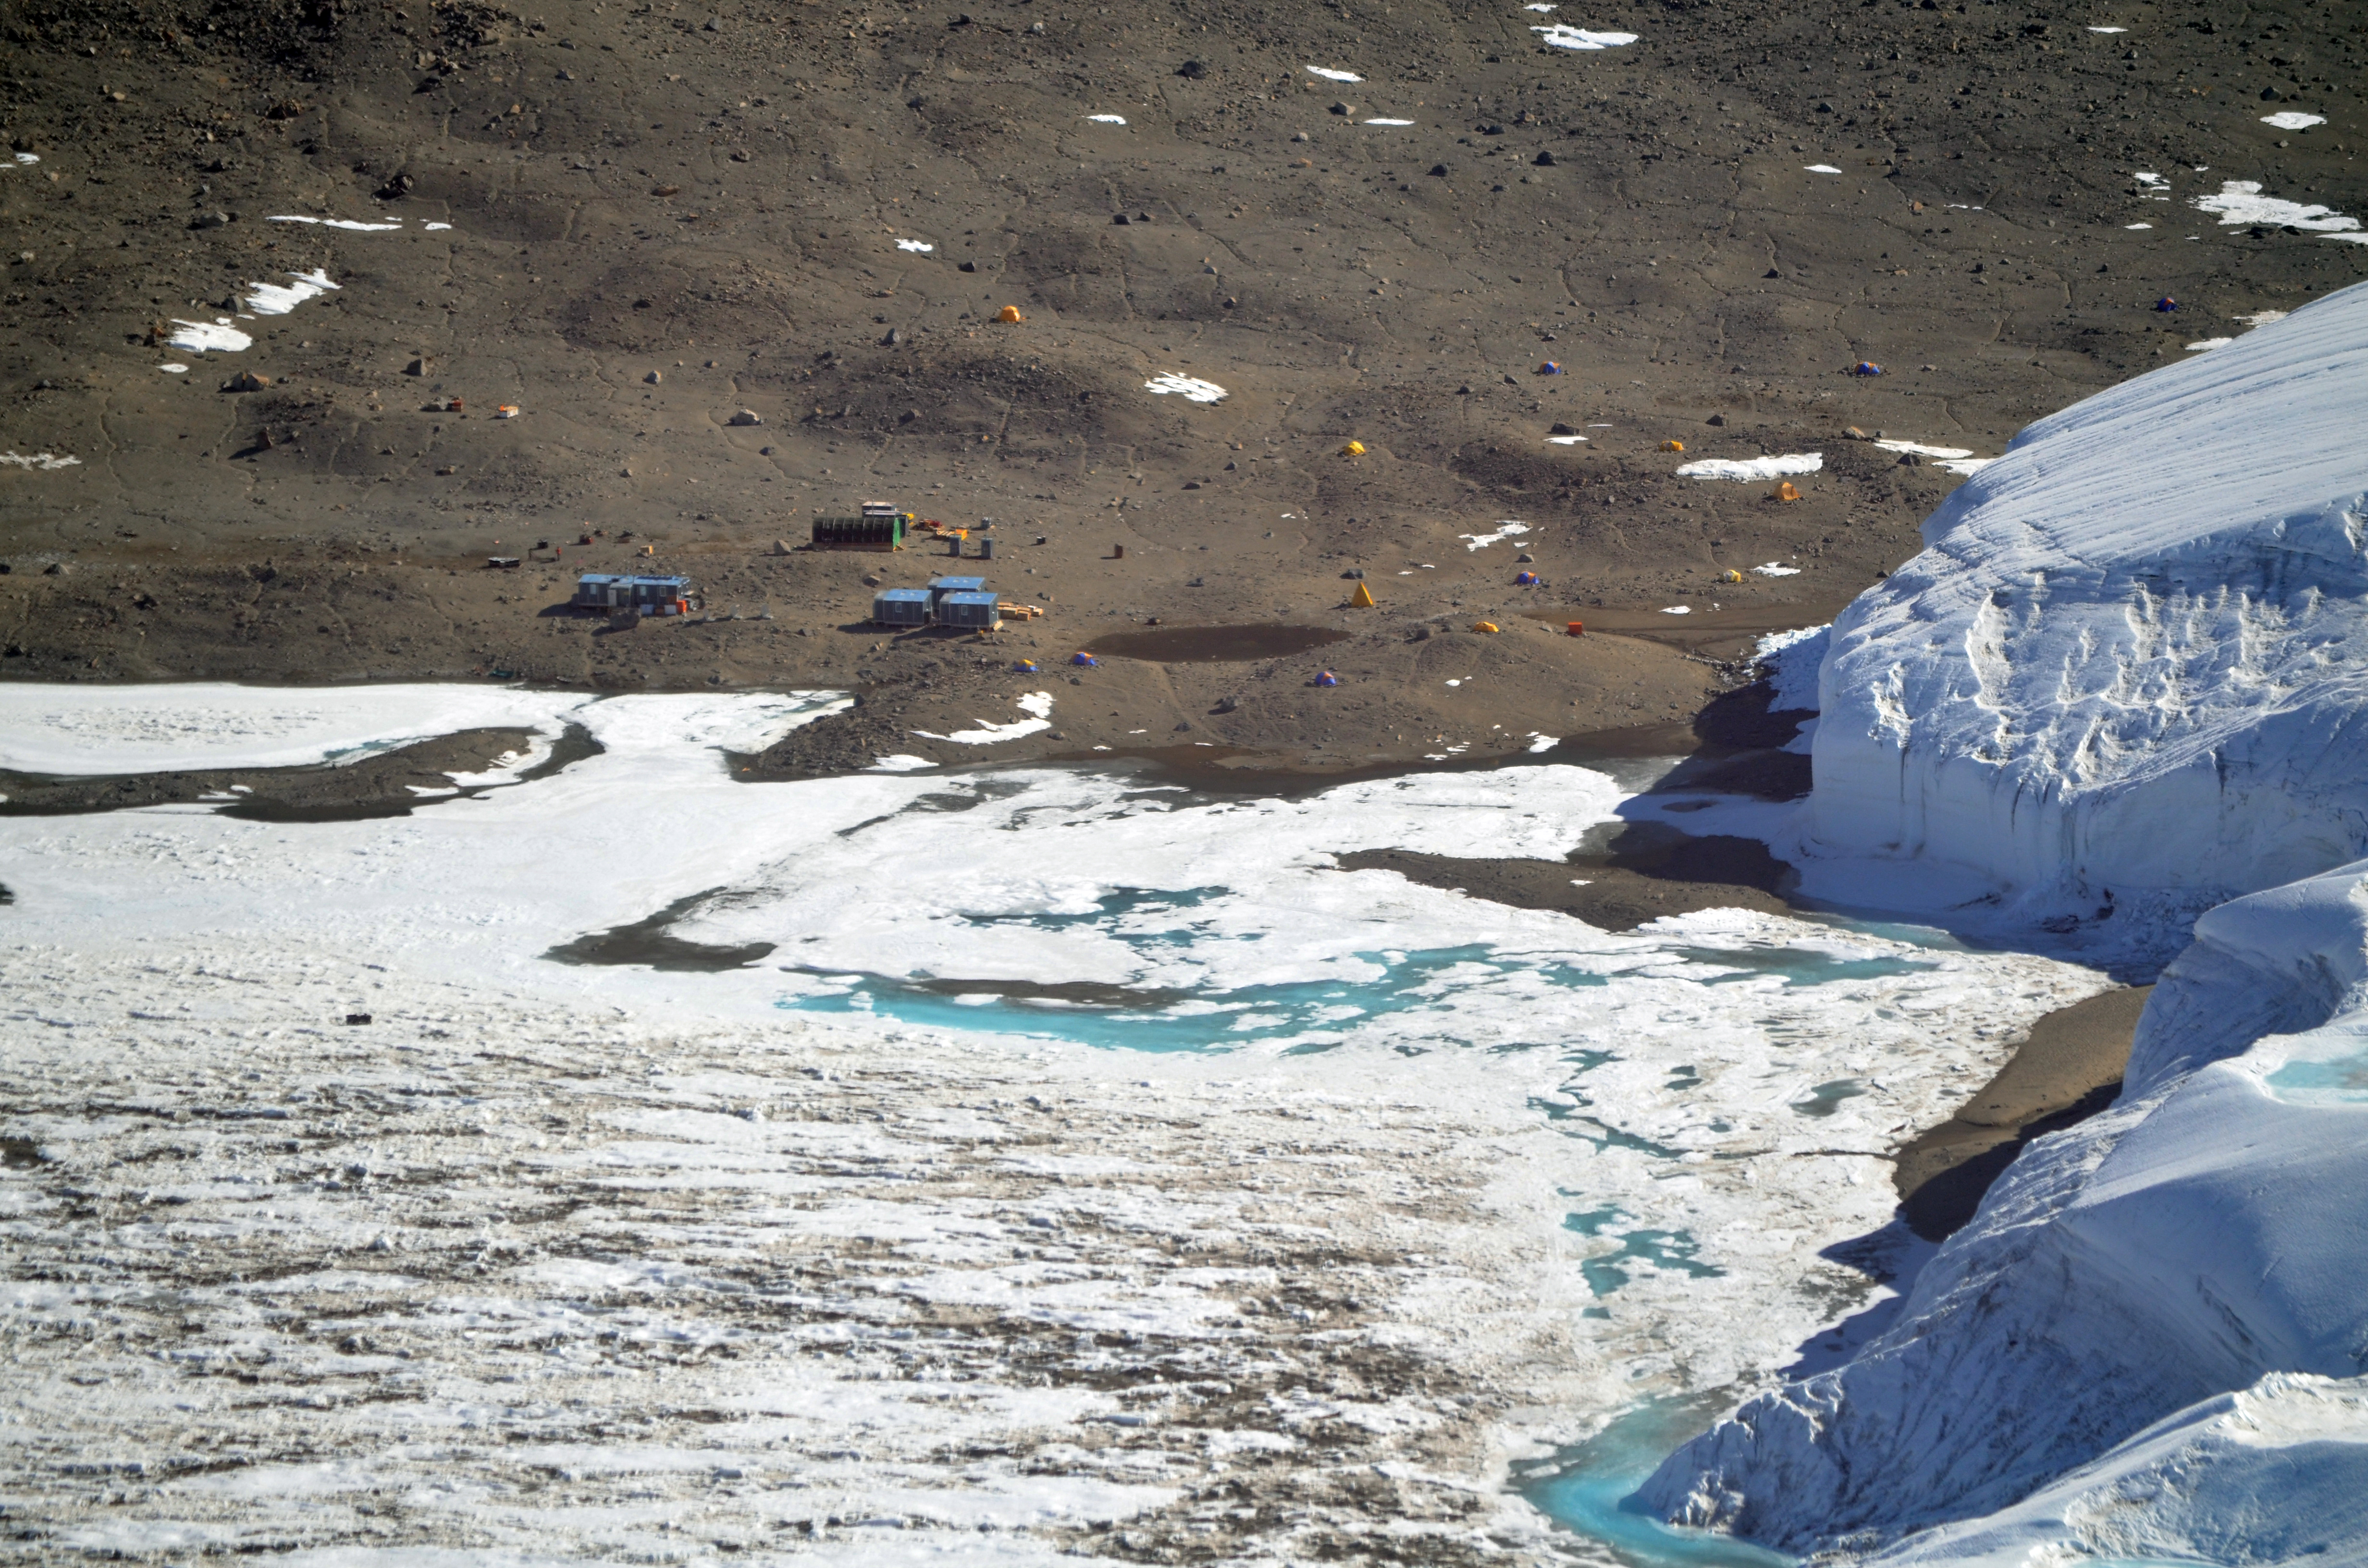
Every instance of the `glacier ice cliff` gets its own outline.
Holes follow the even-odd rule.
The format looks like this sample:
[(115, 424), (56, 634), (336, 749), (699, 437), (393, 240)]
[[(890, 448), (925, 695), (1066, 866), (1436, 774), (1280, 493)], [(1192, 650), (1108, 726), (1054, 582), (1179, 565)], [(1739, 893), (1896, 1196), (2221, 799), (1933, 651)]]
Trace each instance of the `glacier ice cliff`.
[(1793, 1552), (1838, 1551), (1893, 1562), (2050, 1562), (2080, 1559), (2368, 1562), (2368, 285), (2328, 297), (2208, 357), (2139, 379), (2036, 424), (1926, 523), (1926, 551), (1836, 620), (1819, 677), (1809, 849), (1970, 868), (2024, 916), (2115, 906), (2157, 937), (2193, 930), (2146, 1006), (2121, 1098), (2107, 1113), (2032, 1143), (1918, 1276), (1893, 1326), (1844, 1366), (1759, 1395), (1666, 1460), (1640, 1495), (1666, 1518), (1723, 1528)]
[(2187, 914), (2368, 853), (2368, 286), (2326, 297), (2211, 354), (2134, 380), (2032, 425), (1927, 520), (1919, 556), (1853, 603), (1836, 622), (1820, 685), (1812, 835), (1827, 851), (1952, 861), (1989, 874), (2029, 903), (2090, 906), (2110, 891), (2128, 907), (2154, 904)]

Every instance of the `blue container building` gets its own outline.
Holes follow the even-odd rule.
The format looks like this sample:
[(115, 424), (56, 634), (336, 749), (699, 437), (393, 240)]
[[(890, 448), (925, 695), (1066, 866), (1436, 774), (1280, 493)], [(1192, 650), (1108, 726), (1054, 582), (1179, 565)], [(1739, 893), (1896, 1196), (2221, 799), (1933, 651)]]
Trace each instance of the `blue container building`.
[(923, 627), (929, 624), (932, 617), (931, 595), (928, 590), (917, 588), (891, 588), (876, 593), (871, 618), (875, 623), (902, 627)]
[(941, 626), (973, 631), (996, 631), (1001, 626), (997, 595), (990, 592), (973, 591), (959, 591), (943, 594), (937, 607), (937, 620)]

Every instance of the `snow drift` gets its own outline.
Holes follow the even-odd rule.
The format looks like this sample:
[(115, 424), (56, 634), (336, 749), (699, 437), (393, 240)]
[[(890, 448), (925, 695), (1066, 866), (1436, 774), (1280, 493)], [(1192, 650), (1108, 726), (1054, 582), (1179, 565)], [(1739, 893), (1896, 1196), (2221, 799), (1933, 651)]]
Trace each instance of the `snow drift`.
[(2368, 288), (2351, 288), (2214, 354), (2130, 382), (2033, 426), (1926, 523), (1927, 551), (1837, 619), (1819, 678), (1813, 849), (1953, 862), (1990, 878), (2032, 914), (2096, 904), (2152, 913), (2140, 944), (2205, 909), (2142, 1017), (2121, 1100), (2106, 1114), (2033, 1143), (1923, 1270), (1894, 1325), (1847, 1365), (1759, 1396), (1667, 1460), (1641, 1494), (1657, 1512), (1798, 1551), (1880, 1552), (1883, 1562), (2031, 1563), (2091, 1558), (2236, 1562), (2368, 1560), (2368, 749), (2360, 633), (2368, 607), (2368, 457), (2352, 436), (2368, 412)]
[(1822, 680), (1812, 832), (1827, 851), (1954, 861), (1992, 876), (2032, 907), (2095, 909), (2104, 896), (2179, 916), (2368, 854), (2368, 286), (2329, 296), (2207, 356), (2142, 377), (2032, 425), (1926, 521), (1926, 550), (1839, 619)]

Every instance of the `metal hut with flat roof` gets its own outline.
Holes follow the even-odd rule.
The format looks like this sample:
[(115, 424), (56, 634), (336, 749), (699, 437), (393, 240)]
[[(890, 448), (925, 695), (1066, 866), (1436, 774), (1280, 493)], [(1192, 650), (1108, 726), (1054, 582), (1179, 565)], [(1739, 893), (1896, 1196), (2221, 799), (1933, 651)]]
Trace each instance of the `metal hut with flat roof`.
[(962, 593), (975, 593), (985, 590), (985, 578), (977, 576), (951, 575), (933, 578), (927, 586), (935, 612), (948, 596)]
[(939, 598), (935, 613), (939, 625), (964, 631), (998, 631), (1001, 626), (998, 596), (989, 591), (958, 591), (946, 593)]
[(891, 626), (916, 628), (929, 625), (932, 614), (931, 596), (926, 588), (891, 588), (881, 591), (874, 596), (871, 619), (874, 623)]

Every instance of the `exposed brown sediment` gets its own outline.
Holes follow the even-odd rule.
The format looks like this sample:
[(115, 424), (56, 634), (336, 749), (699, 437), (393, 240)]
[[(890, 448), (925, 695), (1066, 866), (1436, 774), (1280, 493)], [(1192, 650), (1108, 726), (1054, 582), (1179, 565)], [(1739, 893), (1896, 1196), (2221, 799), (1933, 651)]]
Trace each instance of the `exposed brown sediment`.
[[(407, 814), (416, 807), (493, 786), (456, 787), (453, 777), (481, 775), (529, 750), (537, 737), (530, 729), (493, 726), (431, 737), (358, 760), (279, 767), (231, 767), (105, 776), (54, 776), (0, 772), (0, 815), (64, 815), (169, 804), (207, 803), (232, 814), (270, 821), (334, 821)], [(580, 725), (569, 724), (546, 757), (518, 776), (519, 783), (547, 776), (601, 749)]]
[(1652, 824), (1628, 827), (1603, 854), (1577, 854), (1566, 861), (1462, 858), (1393, 849), (1364, 850), (1338, 857), (1341, 869), (1388, 869), (1415, 882), (1520, 908), (1551, 910), (1572, 915), (1600, 930), (1625, 931), (1658, 918), (1715, 908), (1743, 908), (1773, 915), (1791, 913), (1781, 891), (1790, 885), (1793, 872), (1759, 841), (1731, 835), (1688, 836)]
[(1896, 1152), (1895, 1179), (1903, 1218), (1925, 1240), (1941, 1240), (1969, 1221), (1989, 1187), (2030, 1142), (2044, 1134), (2074, 1125), (2109, 1106), (2119, 1093), (2137, 1022), (2153, 987), (2147, 984), (2108, 991), (2042, 1017), (2005, 1066), (1946, 1121), (1927, 1131)]

